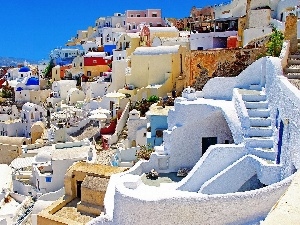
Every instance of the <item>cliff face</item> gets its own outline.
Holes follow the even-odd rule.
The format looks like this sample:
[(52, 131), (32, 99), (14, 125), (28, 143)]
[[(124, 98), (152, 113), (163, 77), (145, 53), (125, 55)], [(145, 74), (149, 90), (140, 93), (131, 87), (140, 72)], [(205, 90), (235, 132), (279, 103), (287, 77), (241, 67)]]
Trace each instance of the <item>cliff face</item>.
[(186, 82), (187, 86), (193, 86), (197, 90), (201, 90), (205, 84), (210, 78), (217, 77), (233, 77), (239, 75), (242, 71), (256, 60), (259, 56), (265, 52), (265, 48), (251, 48), (249, 49), (221, 49), (194, 51), (187, 53), (185, 63), (186, 68), (185, 73), (187, 79)]

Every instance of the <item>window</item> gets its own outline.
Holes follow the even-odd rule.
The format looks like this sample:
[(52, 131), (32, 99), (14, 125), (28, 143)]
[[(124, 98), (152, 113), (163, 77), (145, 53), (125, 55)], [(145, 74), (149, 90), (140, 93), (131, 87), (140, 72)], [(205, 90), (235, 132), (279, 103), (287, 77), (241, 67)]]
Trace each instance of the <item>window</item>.
[(87, 71), (87, 76), (91, 76), (91, 71)]
[(156, 137), (161, 138), (163, 137), (163, 131), (161, 130), (156, 130)]
[(154, 25), (151, 23), (149, 23), (149, 26), (152, 27)]
[(130, 17), (133, 17), (133, 14), (131, 14)]
[(136, 17), (140, 17), (140, 14), (137, 14)]
[(145, 134), (144, 132), (143, 137), (146, 137), (146, 133)]
[(93, 60), (93, 63), (97, 63), (97, 60)]
[(51, 182), (52, 178), (53, 177), (45, 177), (46, 182)]
[(152, 17), (157, 17), (157, 13), (152, 13)]

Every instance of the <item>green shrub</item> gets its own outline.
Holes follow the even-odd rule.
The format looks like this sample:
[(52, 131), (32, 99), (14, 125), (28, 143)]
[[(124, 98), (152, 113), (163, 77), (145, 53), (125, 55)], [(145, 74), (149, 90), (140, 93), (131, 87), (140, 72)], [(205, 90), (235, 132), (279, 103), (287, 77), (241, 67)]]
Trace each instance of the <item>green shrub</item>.
[(282, 48), (284, 36), (282, 32), (279, 30), (275, 28), (273, 28), (273, 31), (270, 37), (269, 43), (268, 41), (266, 48), (267, 46), (267, 55), (270, 56), (278, 57), (280, 54)]

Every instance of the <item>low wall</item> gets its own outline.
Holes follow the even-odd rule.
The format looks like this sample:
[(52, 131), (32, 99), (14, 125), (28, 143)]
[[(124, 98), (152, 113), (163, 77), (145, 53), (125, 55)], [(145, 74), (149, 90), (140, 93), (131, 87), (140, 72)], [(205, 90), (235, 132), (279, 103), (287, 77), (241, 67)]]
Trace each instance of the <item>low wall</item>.
[(247, 153), (244, 145), (227, 145), (218, 144), (216, 145), (210, 146), (206, 152), (200, 159), (187, 176), (177, 183), (177, 189), (182, 191), (197, 192), (204, 183), (205, 182), (226, 168), (234, 162), (245, 155)]
[(117, 125), (115, 131), (115, 132), (108, 141), (108, 142), (110, 145), (115, 143), (117, 142), (120, 135), (125, 125), (126, 125), (129, 113), (130, 103), (128, 102), (120, 118), (121, 119), (118, 119)]
[(218, 99), (231, 100), (232, 98), (234, 88), (243, 88), (247, 89), (252, 84), (262, 84), (262, 75), (264, 72), (265, 67), (264, 66), (266, 58), (260, 58), (240, 73), (240, 75), (236, 77), (216, 77), (208, 81), (203, 88), (202, 93), (202, 97), (209, 99)]
[(63, 188), (59, 189), (60, 190), (54, 192), (50, 192), (40, 196), (38, 199), (38, 200), (49, 201), (55, 201), (61, 197), (65, 194), (65, 190), (66, 189)]
[[(168, 192), (159, 188), (151, 187), (145, 188), (141, 187), (140, 191), (125, 188), (123, 184), (118, 184), (116, 188), (114, 202), (114, 218), (102, 216), (96, 218), (88, 223), (89, 225), (104, 224), (122, 224), (126, 225), (133, 224), (156, 224), (158, 220), (160, 224), (212, 224), (216, 225), (233, 224), (244, 224), (264, 219), (267, 214), (278, 199), (286, 190), (291, 182), (292, 176), (280, 182), (257, 190), (223, 195), (204, 195), (196, 193), (167, 190)], [(108, 214), (112, 215), (111, 210)]]

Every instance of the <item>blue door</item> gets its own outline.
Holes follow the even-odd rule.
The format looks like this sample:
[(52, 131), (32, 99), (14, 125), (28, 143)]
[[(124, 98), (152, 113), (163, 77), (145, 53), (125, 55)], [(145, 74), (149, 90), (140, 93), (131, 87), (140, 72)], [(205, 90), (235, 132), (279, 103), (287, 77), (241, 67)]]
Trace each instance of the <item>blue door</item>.
[(280, 159), (282, 147), (282, 141), (284, 128), (284, 124), (282, 120), (281, 119), (279, 127), (279, 131), (278, 146), (278, 150), (276, 160), (276, 164), (280, 164)]

